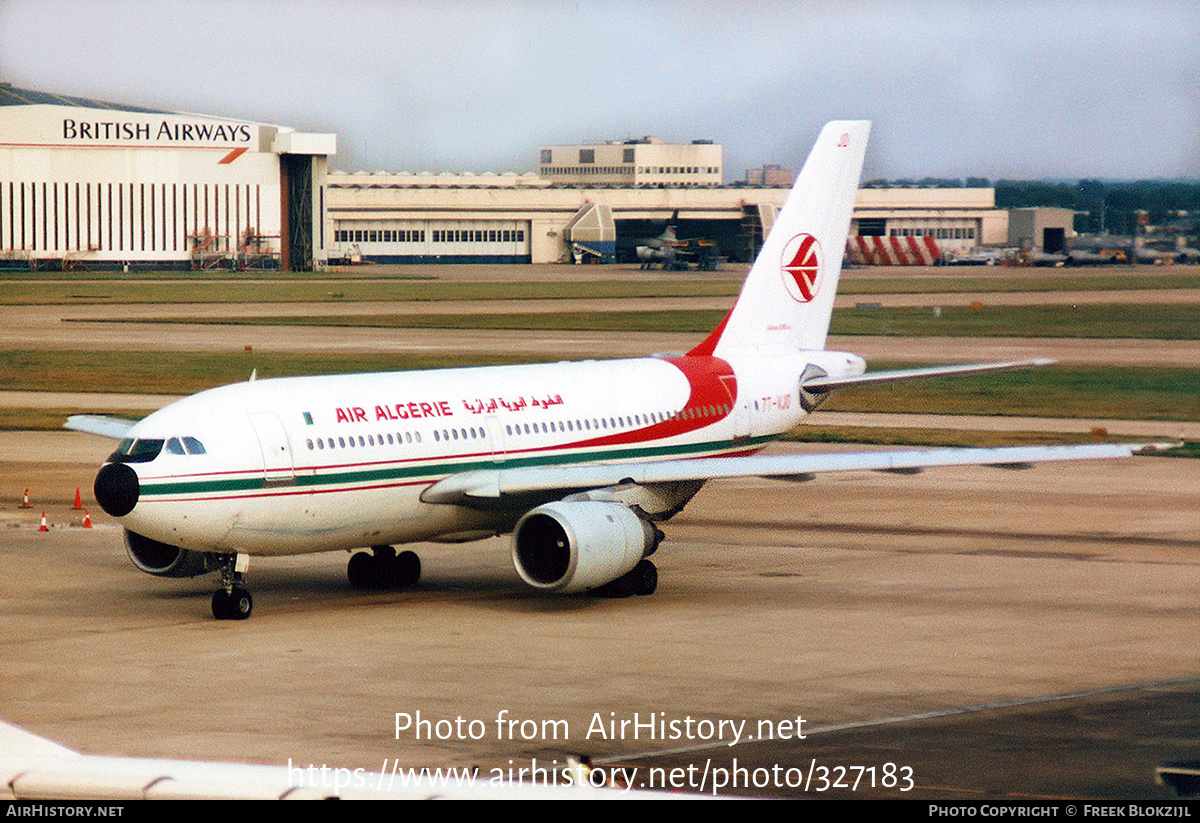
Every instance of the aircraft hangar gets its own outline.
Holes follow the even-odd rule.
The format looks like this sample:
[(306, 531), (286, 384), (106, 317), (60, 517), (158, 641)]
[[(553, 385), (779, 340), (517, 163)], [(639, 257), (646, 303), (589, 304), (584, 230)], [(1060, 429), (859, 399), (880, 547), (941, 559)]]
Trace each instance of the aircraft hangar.
[(324, 212), (326, 158), (336, 151), (336, 135), (299, 132), (291, 128), (236, 119), (154, 110), (16, 88), (0, 82), (0, 265), (105, 268), (131, 266), (160, 268), (259, 267), (304, 270), (323, 265), (327, 258)]
[[(560, 183), (553, 176), (533, 174), (411, 174), (330, 172), (327, 179), (331, 260), (391, 262), (532, 263), (633, 261), (635, 244), (674, 225), (678, 239), (703, 238), (715, 242), (724, 258), (743, 262), (751, 260), (789, 190), (783, 187), (586, 185)], [(1007, 212), (995, 208), (993, 188), (936, 189), (865, 188), (859, 191), (847, 252), (855, 262), (877, 265), (932, 265), (949, 254), (1006, 242)]]

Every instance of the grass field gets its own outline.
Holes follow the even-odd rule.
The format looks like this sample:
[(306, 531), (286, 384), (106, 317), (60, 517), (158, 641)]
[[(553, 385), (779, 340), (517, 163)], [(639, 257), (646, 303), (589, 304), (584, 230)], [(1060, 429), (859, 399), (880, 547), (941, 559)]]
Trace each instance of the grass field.
[[(669, 274), (660, 279), (622, 279), (616, 270), (611, 279), (591, 281), (531, 280), (526, 281), (440, 280), (433, 274), (384, 274), (376, 270), (300, 275), (281, 273), (182, 272), (171, 275), (160, 272), (99, 274), (63, 272), (0, 272), (0, 305), (68, 304), (225, 303), (407, 300), (430, 301), (451, 299), (470, 300), (651, 297), (660, 296), (736, 296), (744, 269), (731, 267), (721, 275)], [(1106, 291), (1138, 289), (1200, 289), (1200, 272), (1190, 267), (1178, 272), (1143, 270), (1017, 277), (989, 274), (962, 275), (958, 270), (939, 269), (937, 274), (921, 277), (863, 277), (850, 270), (843, 275), (838, 291), (846, 295), (1078, 291)]]
[(731, 281), (688, 278), (665, 281), (503, 282), (389, 279), (379, 280), (336, 280), (321, 278), (232, 279), (183, 277), (165, 281), (160, 274), (156, 280), (134, 281), (9, 281), (0, 279), (0, 304), (19, 305), (73, 304), (77, 305), (191, 303), (280, 303), (388, 301), (497, 300), (586, 298), (613, 299), (691, 296), (735, 296), (740, 285)]
[[(935, 314), (931, 308), (899, 307), (859, 307), (834, 310), (831, 334), (917, 336), (1124, 338), (1175, 340), (1200, 339), (1200, 304), (1144, 305), (1104, 304), (1100, 305), (944, 307)], [(707, 333), (723, 319), (725, 310), (611, 311), (463, 314), (336, 315), (233, 317), (205, 318), (203, 322), (213, 324), (385, 328), (415, 328), (667, 332)], [(162, 323), (196, 323), (194, 318), (175, 316), (132, 321)]]
[[(419, 273), (353, 269), (324, 275), (214, 273), (169, 275), (153, 272), (99, 276), (88, 273), (7, 272), (0, 276), (0, 302), (12, 305), (305, 302), (496, 300), (592, 298), (619, 301), (638, 298), (736, 295), (741, 283), (728, 276), (665, 275), (656, 279), (606, 280), (493, 282), (467, 279), (439, 280)], [(1010, 373), (918, 381), (838, 392), (824, 408), (846, 411), (1174, 420), (1200, 420), (1200, 369), (1052, 367)], [(503, 357), (278, 354), (236, 351), (216, 354), (32, 351), (0, 352), (0, 389), (106, 391), (184, 394), (246, 379), (254, 369), (260, 377), (400, 370), (528, 362), (538, 359), (519, 352)], [(1200, 339), (1200, 305), (1124, 305), (943, 307), (937, 315), (929, 308), (851, 308), (835, 311), (831, 333), (850, 335)], [(205, 319), (217, 323), (415, 328), (588, 330), (614, 332), (709, 332), (725, 315), (720, 311), (618, 311), (476, 314), (371, 315)], [(1006, 275), (987, 270), (948, 274), (941, 270), (896, 277), (861, 276), (847, 270), (839, 290), (844, 294), (1157, 289), (1200, 288), (1200, 273), (1192, 267), (1178, 271), (1143, 270)], [(807, 440), (934, 445), (994, 445), (1001, 442), (1065, 442), (1061, 435), (804, 426), (795, 437)], [(8, 409), (0, 414), (0, 428), (57, 429), (65, 416), (80, 409)], [(152, 322), (195, 323), (191, 318), (180, 316)], [(872, 363), (872, 370), (889, 368), (887, 363)]]
[[(915, 413), (1164, 420), (1200, 420), (1200, 368), (1121, 368), (1054, 365), (995, 374), (971, 375), (887, 384), (838, 391), (822, 408), (843, 411)], [(872, 370), (899, 368), (902, 364), (873, 363)]]

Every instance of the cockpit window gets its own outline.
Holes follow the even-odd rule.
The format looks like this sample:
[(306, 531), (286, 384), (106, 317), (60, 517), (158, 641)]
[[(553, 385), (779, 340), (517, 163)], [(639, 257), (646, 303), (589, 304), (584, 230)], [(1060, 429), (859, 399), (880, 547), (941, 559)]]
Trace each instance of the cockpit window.
[(184, 436), (182, 441), (189, 455), (202, 455), (207, 453), (202, 443), (194, 437)]
[(185, 454), (183, 445), (177, 437), (173, 437), (167, 440), (165, 447), (169, 454), (181, 455)]
[(149, 462), (155, 459), (163, 449), (164, 439), (127, 438), (122, 440), (117, 449), (110, 457), (110, 462), (123, 462), (132, 463)]

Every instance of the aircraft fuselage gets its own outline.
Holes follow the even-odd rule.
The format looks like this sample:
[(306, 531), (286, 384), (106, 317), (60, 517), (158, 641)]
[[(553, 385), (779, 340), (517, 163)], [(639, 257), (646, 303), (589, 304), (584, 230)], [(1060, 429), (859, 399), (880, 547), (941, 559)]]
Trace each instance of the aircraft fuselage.
[[(706, 355), (262, 380), (227, 386), (197, 394), (154, 413), (131, 429), (123, 445), (137, 453), (136, 443), (163, 444), (151, 460), (129, 460), (115, 454), (115, 464), (136, 474), (135, 501), (119, 519), (128, 530), (163, 543), (199, 552), (281, 555), (430, 540), (459, 540), (505, 532), (529, 506), (529, 499), (481, 507), (424, 502), (421, 493), (444, 477), (474, 470), (558, 466), (747, 454), (796, 425), (805, 414), (799, 394), (800, 375), (812, 364), (830, 374), (860, 374), (864, 363), (852, 355), (825, 351), (793, 352), (736, 361)], [(102, 471), (96, 482), (97, 498), (109, 513), (112, 477)], [(675, 509), (685, 502), (667, 494), (650, 516)]]

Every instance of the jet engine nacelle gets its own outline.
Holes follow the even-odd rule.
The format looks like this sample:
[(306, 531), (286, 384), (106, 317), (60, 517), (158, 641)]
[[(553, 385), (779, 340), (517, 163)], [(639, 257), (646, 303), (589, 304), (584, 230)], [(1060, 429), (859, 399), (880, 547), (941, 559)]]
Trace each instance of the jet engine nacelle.
[(215, 569), (207, 553), (188, 550), (160, 542), (125, 529), (125, 542), (128, 555), (133, 563), (139, 570), (152, 575), (167, 577), (193, 577)]
[(631, 571), (647, 555), (652, 553), (661, 538), (660, 532), (622, 503), (591, 501), (559, 501), (541, 506), (527, 513), (518, 523), (514, 531), (512, 553), (515, 567), (522, 579), (533, 588), (560, 593), (580, 592), (600, 587)]
[(661, 262), (667, 260), (669, 255), (662, 249), (645, 246), (636, 246), (636, 256), (639, 261), (644, 263), (653, 262)]

